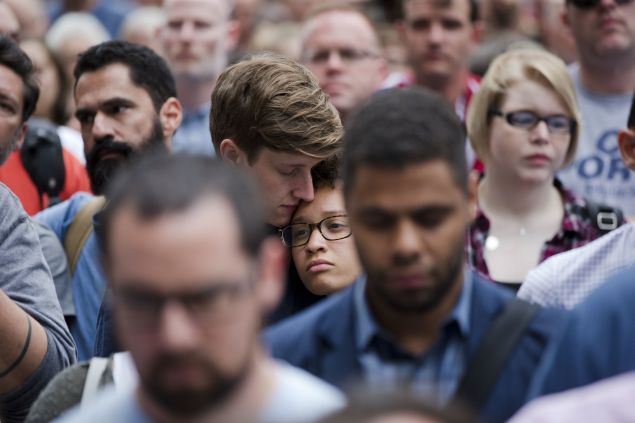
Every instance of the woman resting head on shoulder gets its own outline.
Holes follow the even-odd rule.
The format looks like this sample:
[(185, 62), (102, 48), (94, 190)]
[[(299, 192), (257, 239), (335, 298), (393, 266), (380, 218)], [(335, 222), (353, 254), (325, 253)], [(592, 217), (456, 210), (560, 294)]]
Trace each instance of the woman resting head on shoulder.
[(284, 243), (290, 248), (292, 258), (301, 279), (309, 291), (317, 295), (329, 295), (351, 284), (361, 274), (361, 269), (344, 204), (342, 189), (340, 182), (332, 184), (316, 182), (314, 200), (310, 202), (302, 202), (296, 211), (289, 226), (282, 229)]
[(527, 272), (549, 256), (583, 245), (601, 235), (589, 215), (585, 202), (563, 187), (555, 177), (557, 171), (572, 162), (575, 154), (580, 124), (580, 118), (574, 86), (563, 61), (550, 53), (537, 49), (519, 49), (506, 52), (493, 61), (470, 105), (467, 118), (468, 135), (475, 151), (485, 165), (485, 173), (479, 181), (477, 217), (470, 231), (468, 250), (470, 262), (483, 274), (517, 289)]

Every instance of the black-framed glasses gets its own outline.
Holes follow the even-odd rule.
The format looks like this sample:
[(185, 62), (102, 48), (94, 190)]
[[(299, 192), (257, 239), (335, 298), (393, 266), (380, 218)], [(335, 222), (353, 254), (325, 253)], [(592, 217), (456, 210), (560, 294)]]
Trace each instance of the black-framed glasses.
[(192, 293), (167, 296), (143, 290), (129, 289), (112, 289), (113, 301), (117, 306), (119, 311), (125, 318), (129, 325), (141, 330), (154, 329), (159, 322), (162, 311), (168, 303), (178, 303), (185, 311), (193, 323), (203, 327), (220, 325), (232, 320), (239, 311), (238, 302), (255, 287), (252, 275), (249, 279), (240, 281), (216, 283)]
[[(589, 9), (593, 8), (599, 4), (602, 0), (568, 0), (568, 4), (569, 3), (573, 4), (576, 8), (581, 9)], [(614, 0), (617, 5), (623, 5), (628, 4), (632, 2), (632, 0)]]
[(527, 111), (525, 110), (509, 112), (505, 113), (499, 110), (491, 110), (490, 115), (504, 118), (509, 125), (527, 130), (532, 130), (540, 121), (545, 122), (549, 130), (552, 134), (565, 135), (571, 134), (575, 129), (577, 125), (575, 120), (565, 115), (557, 115), (541, 116), (532, 111)]
[(317, 228), (322, 236), (329, 241), (333, 241), (347, 238), (352, 234), (347, 215), (329, 216), (317, 223), (298, 223), (292, 224), (280, 229), (280, 232), (283, 243), (288, 247), (298, 247), (307, 244), (315, 228)]
[(328, 49), (308, 50), (304, 56), (304, 61), (316, 65), (322, 65), (328, 62), (331, 56), (331, 54), (336, 53), (344, 64), (349, 64), (361, 61), (367, 58), (375, 58), (379, 55), (371, 51), (352, 48), (332, 48)]

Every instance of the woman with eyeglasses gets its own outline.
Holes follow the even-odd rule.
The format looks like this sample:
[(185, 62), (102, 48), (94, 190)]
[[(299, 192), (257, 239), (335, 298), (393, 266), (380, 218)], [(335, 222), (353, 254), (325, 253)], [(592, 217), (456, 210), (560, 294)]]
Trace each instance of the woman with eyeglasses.
[(344, 205), (343, 195), (339, 184), (335, 186), (323, 185), (315, 187), (314, 201), (301, 203), (294, 215), (290, 225), (281, 230), (283, 241), (290, 249), (293, 261), (301, 279), (308, 290), (317, 295), (327, 295), (337, 291), (351, 284), (361, 274), (361, 269)]
[(574, 157), (579, 130), (580, 120), (574, 86), (563, 61), (548, 52), (536, 49), (518, 49), (502, 54), (492, 63), (471, 103), (467, 119), (468, 134), (475, 151), (485, 165), (485, 172), (478, 183), (478, 206), (475, 219), (469, 233), (467, 250), (470, 262), (478, 271), (504, 286), (517, 290), (529, 270), (548, 257), (583, 245), (600, 236), (601, 232), (588, 203), (563, 187), (555, 176), (557, 171), (570, 163)]

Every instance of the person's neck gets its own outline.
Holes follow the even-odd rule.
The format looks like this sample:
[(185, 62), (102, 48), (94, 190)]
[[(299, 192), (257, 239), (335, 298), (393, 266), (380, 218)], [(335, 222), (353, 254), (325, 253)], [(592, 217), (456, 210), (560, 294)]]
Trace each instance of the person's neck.
[(617, 60), (597, 60), (594, 58), (586, 58), (581, 55), (579, 73), (582, 86), (591, 93), (603, 95), (610, 95), (629, 94), (635, 91), (635, 53)]
[(453, 285), (439, 304), (433, 309), (420, 312), (414, 312), (399, 310), (382, 299), (376, 298), (368, 289), (368, 281), (365, 295), (370, 311), (378, 325), (388, 332), (402, 349), (414, 355), (420, 355), (426, 352), (437, 339), (443, 322), (454, 308), (460, 296), (463, 285), (463, 269), (461, 269)]
[(194, 423), (203, 422), (207, 423), (240, 422), (257, 422), (269, 396), (273, 391), (277, 377), (275, 362), (267, 356), (259, 349), (255, 354), (247, 374), (241, 384), (226, 401), (215, 408), (204, 413), (188, 419), (183, 417), (172, 414), (148, 396), (141, 386), (137, 390), (137, 396), (140, 406), (150, 418), (158, 423)]
[(552, 203), (559, 195), (552, 182), (548, 183), (525, 182), (502, 175), (497, 175), (494, 169), (488, 166), (487, 173), (481, 181), (478, 190), (478, 201), (480, 208), (484, 210), (486, 215), (507, 218), (520, 221), (524, 221), (543, 214), (546, 206)]
[(417, 76), (417, 85), (425, 87), (441, 95), (454, 107), (455, 104), (458, 98), (464, 95), (469, 74), (469, 70), (465, 67), (455, 75), (451, 77), (442, 80), (441, 78), (427, 78), (424, 76)]
[(199, 79), (184, 77), (178, 77), (176, 81), (177, 92), (182, 105), (186, 112), (191, 112), (210, 102), (211, 94), (215, 86), (216, 79)]

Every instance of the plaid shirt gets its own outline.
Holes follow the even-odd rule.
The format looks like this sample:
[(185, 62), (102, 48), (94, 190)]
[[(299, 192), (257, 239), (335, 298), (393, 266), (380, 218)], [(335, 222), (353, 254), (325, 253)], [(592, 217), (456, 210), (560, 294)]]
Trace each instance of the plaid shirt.
[[(560, 230), (549, 240), (544, 243), (540, 254), (539, 263), (552, 256), (584, 245), (601, 236), (599, 229), (595, 226), (589, 213), (584, 199), (576, 196), (570, 191), (564, 188), (559, 181), (555, 179), (554, 184), (562, 196), (564, 204), (564, 214)], [(481, 209), (478, 207), (476, 218), (469, 231), (466, 249), (470, 265), (485, 277), (489, 277), (488, 267), (484, 255), (485, 243), (489, 234), (490, 222)]]

